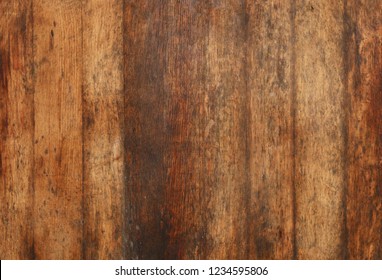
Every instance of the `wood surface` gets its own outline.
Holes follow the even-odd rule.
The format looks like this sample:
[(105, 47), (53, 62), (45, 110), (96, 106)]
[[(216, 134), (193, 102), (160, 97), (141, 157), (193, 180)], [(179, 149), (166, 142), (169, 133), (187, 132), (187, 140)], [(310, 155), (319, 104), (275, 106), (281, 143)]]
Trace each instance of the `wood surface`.
[(0, 0), (0, 259), (382, 259), (382, 2), (378, 0), (273, 0), (171, 0), (165, 1), (139, 0)]

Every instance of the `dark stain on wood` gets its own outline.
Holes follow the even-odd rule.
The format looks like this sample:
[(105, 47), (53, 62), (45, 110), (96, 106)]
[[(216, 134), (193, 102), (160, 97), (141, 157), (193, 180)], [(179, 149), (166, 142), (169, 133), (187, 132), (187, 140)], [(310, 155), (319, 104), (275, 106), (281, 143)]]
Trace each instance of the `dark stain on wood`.
[[(9, 63), (9, 56), (8, 51), (2, 48), (1, 50), (0, 48), (0, 74), (1, 72), (0, 86), (3, 91), (6, 91), (8, 86), (8, 80), (10, 64)], [(2, 105), (2, 109), (4, 105)]]

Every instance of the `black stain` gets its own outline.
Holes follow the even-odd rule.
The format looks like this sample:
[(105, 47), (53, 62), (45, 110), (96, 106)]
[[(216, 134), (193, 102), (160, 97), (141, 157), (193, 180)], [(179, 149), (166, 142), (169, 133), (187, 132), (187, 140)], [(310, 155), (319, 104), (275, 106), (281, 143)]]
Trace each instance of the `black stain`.
[(10, 68), (9, 54), (4, 50), (1, 50), (0, 48), (0, 89), (7, 90), (8, 86), (8, 76)]
[(50, 45), (49, 43), (50, 47), (50, 51), (51, 50), (54, 48), (54, 32), (55, 31), (51, 30), (50, 35)]

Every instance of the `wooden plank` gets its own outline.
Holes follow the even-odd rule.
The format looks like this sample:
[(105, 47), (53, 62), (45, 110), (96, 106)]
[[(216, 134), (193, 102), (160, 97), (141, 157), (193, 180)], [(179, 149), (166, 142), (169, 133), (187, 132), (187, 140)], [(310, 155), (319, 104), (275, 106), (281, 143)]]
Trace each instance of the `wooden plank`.
[(33, 175), (33, 89), (32, 66), (32, 30), (31, 1), (0, 1), (0, 8), (1, 13), (0, 22), (0, 212), (0, 259), (34, 259), (33, 234), (33, 219), (31, 214), (33, 205), (33, 185), (31, 184)]
[(352, 259), (382, 259), (382, 179), (381, 175), (382, 151), (382, 38), (382, 1), (347, 0), (345, 4), (344, 22), (345, 28), (344, 46), (346, 81), (349, 108), (348, 117), (348, 180), (347, 203), (348, 257)]
[(246, 182), (245, 169), (245, 152), (246, 138), (240, 125), (246, 113), (240, 110), (245, 103), (245, 82), (240, 77), (244, 70), (242, 62), (243, 54), (234, 52), (234, 45), (243, 43), (242, 23), (244, 7), (239, 3), (232, 2), (207, 5), (202, 1), (172, 1), (155, 5), (150, 2), (140, 2), (130, 1), (126, 7), (125, 13), (126, 47), (125, 51), (126, 112), (126, 147), (128, 171), (128, 190), (129, 240), (131, 254), (137, 258), (212, 258), (243, 257), (246, 252), (240, 249), (247, 242), (245, 226), (240, 220), (246, 210), (241, 207), (245, 194), (241, 191)]
[(246, 89), (249, 96), (247, 120), (249, 124), (248, 138), (249, 142), (244, 157), (249, 157), (250, 193), (245, 195), (249, 197), (248, 211), (246, 223), (249, 228), (248, 259), (290, 259), (295, 258), (294, 225), (294, 144), (294, 110), (293, 105), (295, 90), (292, 63), (293, 59), (292, 46), (293, 25), (291, 21), (292, 7), (288, 1), (247, 1), (247, 21), (245, 29), (246, 45), (247, 50), (244, 59), (246, 71), (244, 75), (247, 84)]
[(247, 223), (252, 219), (248, 215), (250, 188), (247, 174), (249, 165), (246, 156), (248, 150), (247, 139), (249, 127), (247, 121), (248, 114), (245, 70), (245, 33), (247, 21), (246, 6), (238, 1), (212, 2), (209, 18), (207, 53), (207, 78), (206, 87), (208, 96), (205, 105), (208, 111), (208, 122), (215, 124), (209, 130), (211, 146), (207, 151), (210, 155), (213, 173), (211, 174), (213, 185), (207, 191), (208, 203), (206, 207), (210, 209), (207, 233), (210, 249), (206, 258), (215, 259), (240, 259), (247, 258), (250, 238)]
[(81, 92), (82, 70), (81, 56), (82, 52), (81, 8), (81, 1), (56, 1), (34, 0), (33, 5), (35, 61), (35, 118), (34, 183), (35, 188), (34, 219), (34, 241), (36, 258), (43, 259), (77, 259), (82, 258), (82, 114)]
[(166, 171), (164, 166), (165, 144), (165, 125), (163, 112), (168, 100), (164, 87), (163, 74), (165, 67), (165, 34), (164, 29), (167, 25), (164, 13), (163, 3), (156, 3), (148, 1), (126, 1), (124, 9), (124, 64), (125, 98), (124, 102), (125, 114), (125, 128), (126, 194), (126, 210), (127, 256), (134, 259), (164, 259), (165, 238), (163, 221), (161, 215)]
[(203, 1), (171, 1), (165, 7), (165, 14), (164, 18), (167, 22), (165, 44), (165, 58), (164, 85), (167, 101), (164, 108), (165, 136), (166, 151), (164, 162), (166, 173), (163, 203), (163, 218), (165, 238), (164, 258), (169, 259), (194, 259), (205, 258), (208, 249), (206, 221), (209, 213), (206, 209), (207, 191), (208, 185), (201, 182), (201, 178), (205, 176), (201, 165), (204, 158), (205, 138), (209, 133), (205, 130), (209, 124), (203, 113), (203, 103), (205, 99), (206, 51), (207, 30), (205, 28), (208, 17), (208, 4)]
[(295, 13), (293, 17), (294, 33), (296, 93), (295, 105), (296, 111), (295, 130), (296, 160), (295, 180), (296, 194), (296, 256), (300, 259), (335, 259), (344, 257), (344, 252), (346, 229), (344, 225), (344, 218), (343, 201), (346, 187), (344, 159), (346, 155), (345, 144), (345, 119), (343, 107), (343, 101), (345, 93), (343, 82), (342, 42), (343, 28), (342, 22), (343, 6), (334, 0), (324, 1), (297, 1), (293, 2)]
[(111, 1), (89, 0), (84, 2), (83, 23), (84, 30), (83, 37), (83, 83), (84, 87), (83, 106), (83, 126), (84, 169), (84, 259), (120, 259), (124, 257), (124, 246), (123, 242), (124, 224), (123, 206), (124, 200), (124, 172), (123, 131), (124, 127), (123, 106), (123, 67), (122, 0)]

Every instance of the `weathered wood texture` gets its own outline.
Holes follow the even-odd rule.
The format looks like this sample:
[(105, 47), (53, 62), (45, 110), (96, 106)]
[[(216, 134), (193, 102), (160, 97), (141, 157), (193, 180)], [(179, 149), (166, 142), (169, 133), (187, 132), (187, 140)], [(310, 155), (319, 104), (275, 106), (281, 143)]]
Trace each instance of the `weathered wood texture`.
[(84, 2), (82, 19), (83, 27), (83, 112), (83, 202), (84, 206), (83, 211), (83, 258), (88, 259), (119, 259), (124, 257), (123, 233), (124, 221), (124, 167), (123, 136), (124, 132), (123, 99), (123, 66), (122, 1), (89, 0)]
[(382, 259), (382, 2), (377, 0), (292, 0), (288, 1), (232, 0), (138, 0), (62, 0), (0, 0), (0, 259)]

